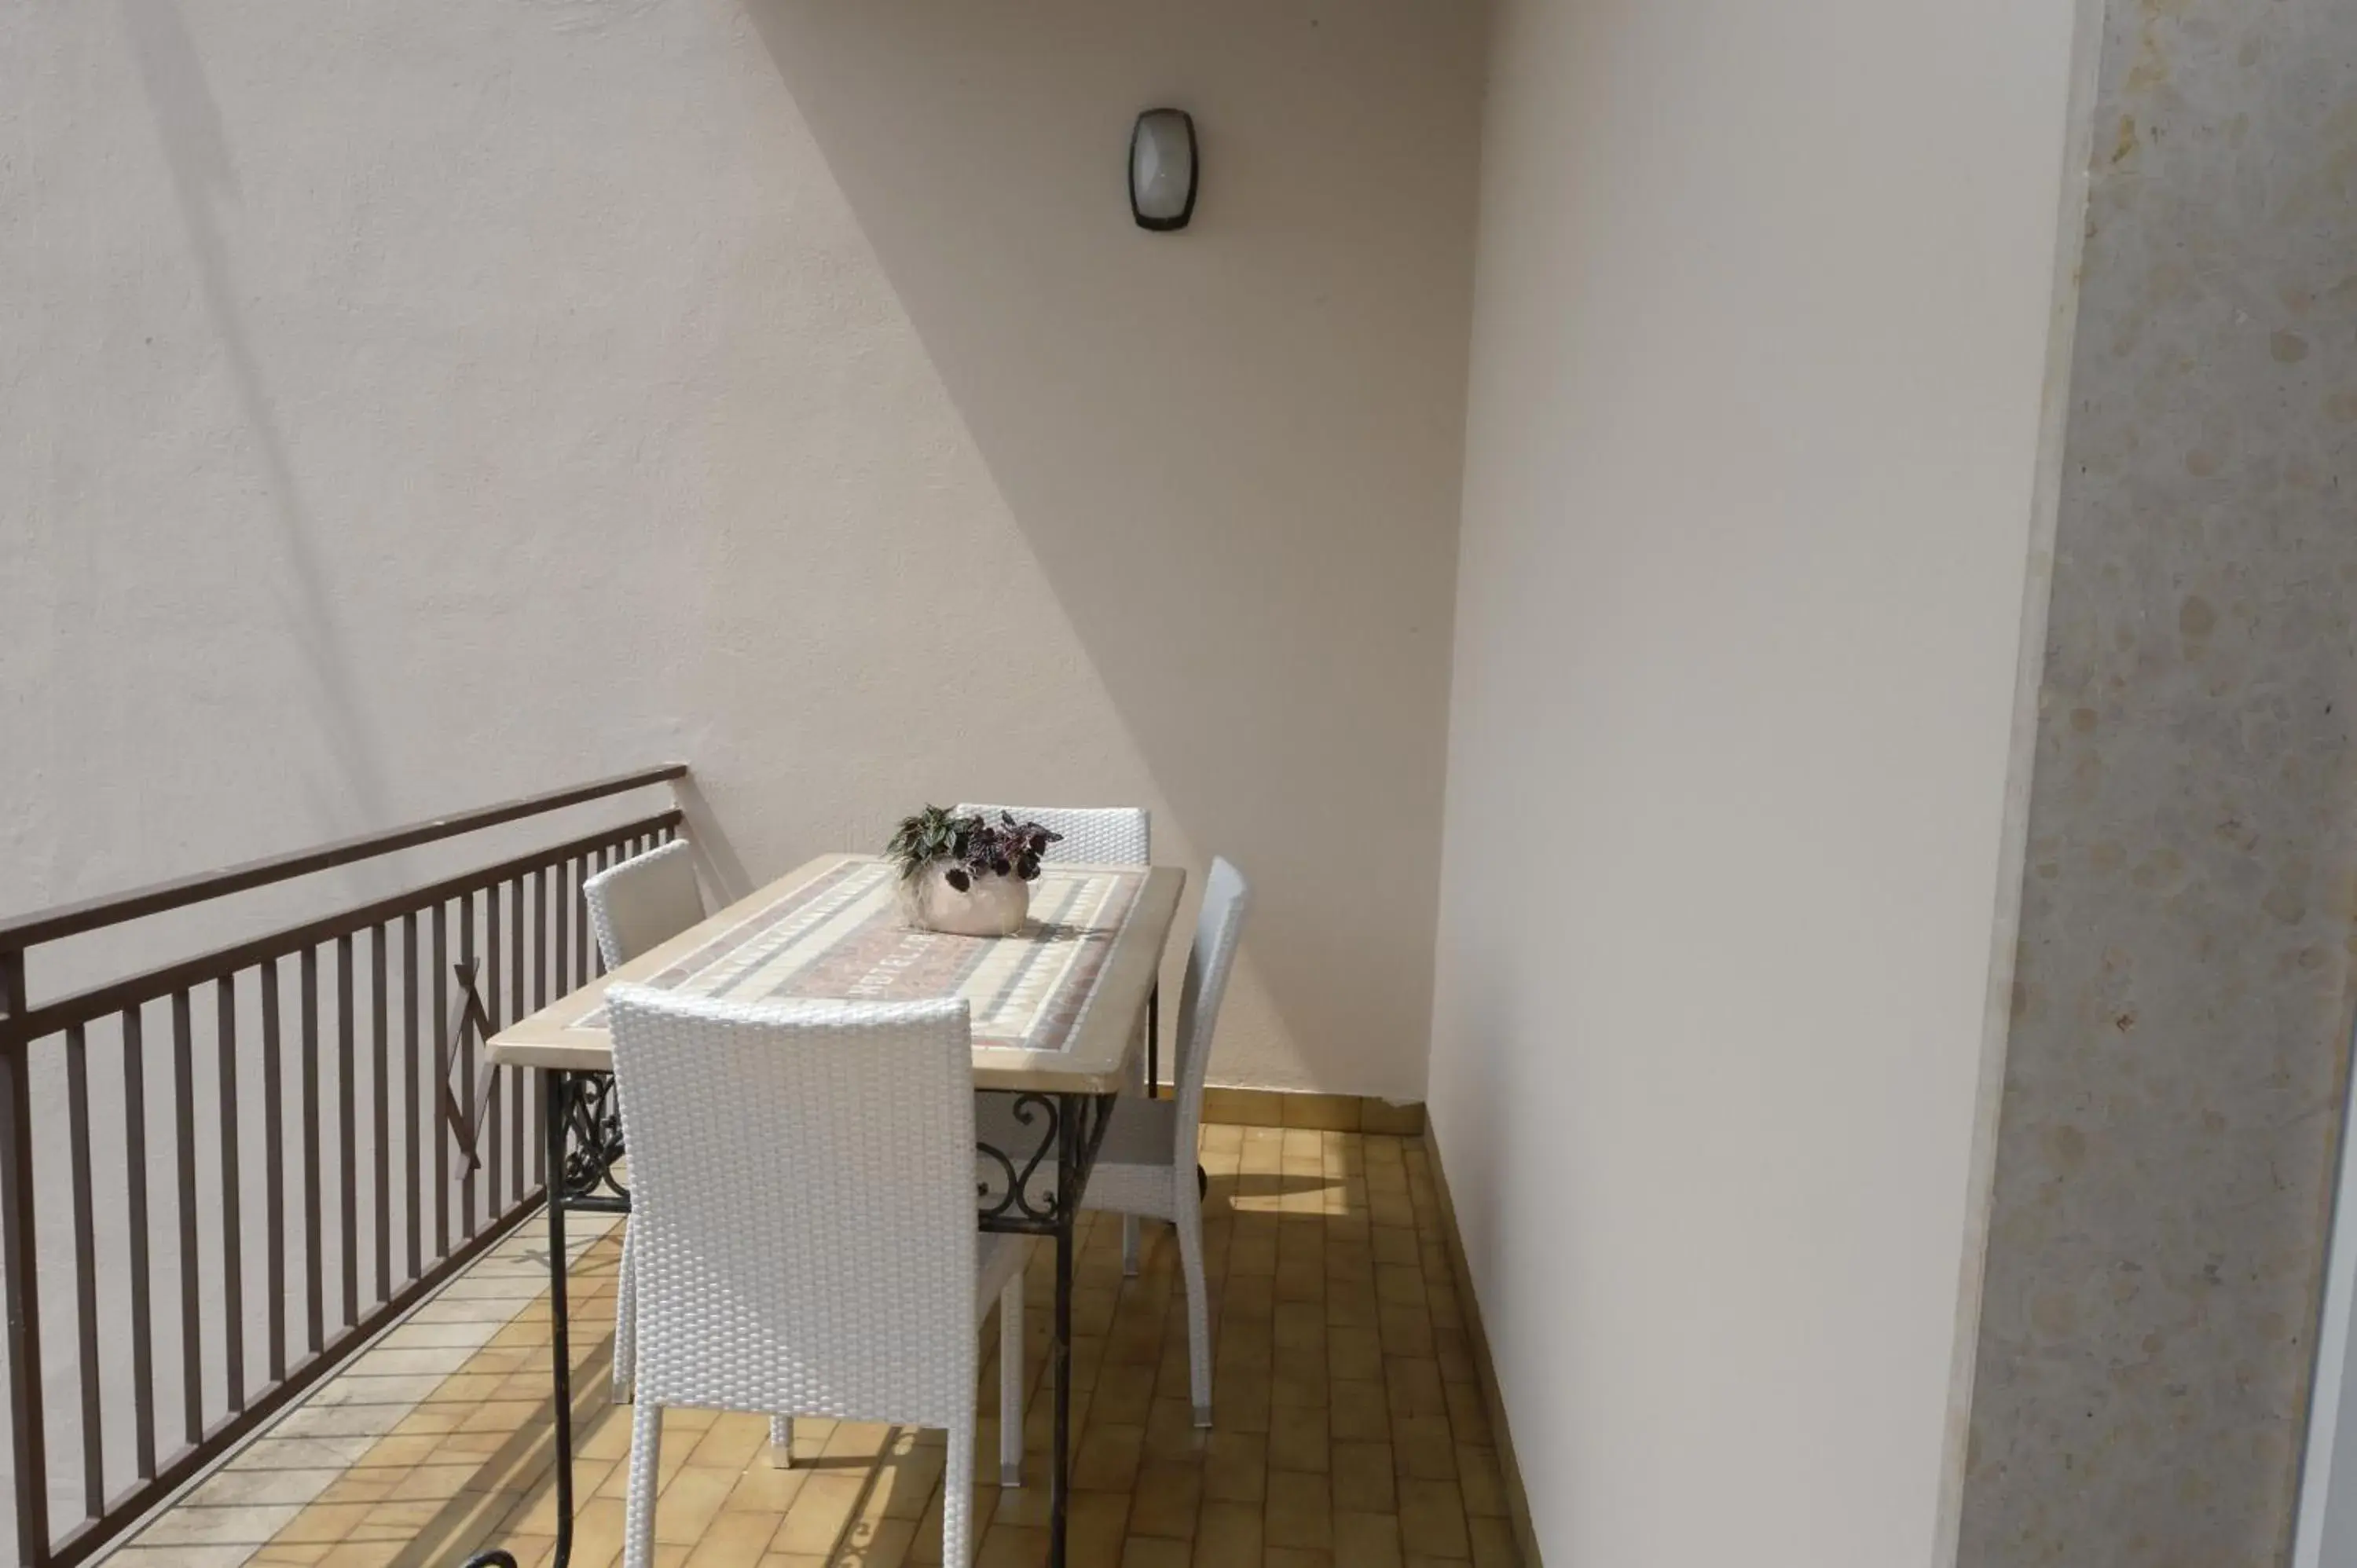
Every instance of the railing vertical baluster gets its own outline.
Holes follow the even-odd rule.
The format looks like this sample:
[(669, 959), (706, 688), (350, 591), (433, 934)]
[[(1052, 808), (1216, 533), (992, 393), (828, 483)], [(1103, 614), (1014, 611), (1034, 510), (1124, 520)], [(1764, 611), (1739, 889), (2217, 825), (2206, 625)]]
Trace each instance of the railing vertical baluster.
[(389, 999), (387, 993), (389, 926), (379, 924), (371, 931), (371, 982), (372, 1059), (371, 1104), (373, 1125), (372, 1170), (374, 1187), (371, 1197), (374, 1224), (374, 1301), (382, 1302), (392, 1295), (390, 1157), (391, 1154)]
[[(20, 1560), (27, 1565), (40, 1565), (48, 1556), (48, 1469), (38, 1285), (39, 1267), (36, 1236), (29, 1040), (18, 1039), (0, 1047), (0, 1293), (4, 1293), (13, 1472), (16, 1479), (16, 1515)], [(20, 1018), (28, 1007), (23, 952), (14, 949), (0, 952), (0, 1017)]]
[(414, 1280), (423, 1273), (421, 1217), (421, 1034), (418, 1018), (419, 994), (418, 975), (419, 939), (416, 915), (413, 911), (403, 916), (404, 956), (404, 1020), (405, 1141), (407, 1179), (404, 1205), (407, 1280)]
[[(509, 1012), (500, 1021), (503, 1026), (527, 1015), (527, 988), (525, 898), (525, 882), (520, 875), (510, 883), (511, 926)], [(500, 1069), (509, 1107), (510, 1192), (512, 1199), (520, 1199), (525, 1188), (525, 1148), (523, 1069), (511, 1067)]]
[(360, 1241), (358, 1234), (354, 967), (354, 944), (350, 934), (338, 938), (338, 1102), (339, 1183), (339, 1200), (342, 1316), (339, 1326), (358, 1322), (358, 1264)]
[(554, 903), (552, 911), (554, 929), (552, 953), (553, 973), (553, 996), (561, 997), (568, 993), (570, 944), (569, 930), (570, 902), (568, 868), (565, 862), (554, 865), (553, 884)]
[(284, 1118), (279, 963), (274, 958), (261, 965), (264, 1097), (266, 1326), (267, 1362), (272, 1382), (284, 1381), (286, 1370)]
[(305, 1284), (308, 1350), (316, 1355), (324, 1346), (324, 1283), (320, 1142), (317, 947), (310, 944), (301, 953), (301, 1114), (302, 1149), (305, 1170)]
[[(489, 1211), (495, 1215), (501, 1210), (503, 1185), (501, 1091), (505, 1073), (486, 1060), (487, 1083), (482, 1122), (478, 1131), (487, 1179)], [(496, 1030), (503, 1015), (500, 960), (501, 888), (495, 883), (485, 889), (484, 1004), (488, 1026)]]
[(91, 1133), (86, 1031), (77, 1024), (65, 1032), (68, 1091), (69, 1153), (74, 1230), (76, 1306), (81, 1411), (84, 1505), (86, 1516), (95, 1519), (103, 1513), (106, 1497), (95, 1249), (95, 1225), (91, 1153)]
[(154, 1477), (156, 1468), (155, 1430), (147, 1162), (143, 1022), (140, 1009), (134, 1005), (121, 1015), (124, 1087), (124, 1109), (135, 1428), (135, 1473), (142, 1480)]
[(583, 889), (588, 875), (587, 857), (576, 855), (568, 861), (571, 886), (565, 903), (574, 929), (574, 960), (570, 974), (571, 987), (576, 988), (587, 983), (591, 974), (589, 945), (591, 927)]
[(183, 988), (172, 995), (175, 1146), (178, 1195), (181, 1321), (180, 1325), (184, 1435), (191, 1447), (200, 1442), (203, 1434), (201, 1279), (198, 1249), (197, 1201), (191, 995)]
[(228, 1411), (234, 1415), (245, 1408), (244, 1357), (246, 1328), (242, 1300), (242, 1187), (240, 1134), (241, 1109), (237, 1064), (234, 973), (216, 981), (218, 1074), (223, 1214), (222, 1242), (223, 1306), (225, 1327), (224, 1364)]
[[(597, 868), (591, 876), (610, 867), (610, 846), (601, 846), (592, 853)], [(601, 977), (607, 972), (602, 949), (593, 949), (590, 954), (594, 975)], [(585, 915), (586, 911), (586, 896), (585, 892)]]
[[(446, 1036), (449, 1016), (449, 968), (447, 953), (447, 905), (437, 902), (433, 908), (431, 926), (432, 1022), (435, 1030), (436, 1079), (434, 1089), (437, 1112), (448, 1089), (443, 1063), (447, 1061), (448, 1042)], [(433, 1147), (435, 1241), (436, 1259), (447, 1256), (450, 1251), (448, 1158), (451, 1134), (437, 1112)]]
[[(563, 900), (565, 878), (562, 865), (554, 865), (553, 877), (546, 870), (535, 874), (540, 923), (544, 933), (553, 922), (553, 942), (536, 939), (536, 1005), (543, 1008), (565, 993), (564, 976), (565, 929)], [(535, 1137), (528, 1140), (532, 1146), (533, 1179), (535, 1188), (545, 1184), (545, 1139)], [(539, 1126), (541, 1072), (524, 1074), (533, 1093), (534, 1127)]]
[[(454, 1047), (459, 1058), (461, 1107), (469, 1117), (475, 1113), (475, 1051), (468, 1047), (466, 1026), (462, 1022)], [(476, 966), (474, 898), (471, 894), (459, 899), (461, 962), (473, 977), (479, 995), (480, 974)], [(461, 1178), (462, 1231), (469, 1239), (477, 1230), (477, 1171), (479, 1159), (470, 1158)]]

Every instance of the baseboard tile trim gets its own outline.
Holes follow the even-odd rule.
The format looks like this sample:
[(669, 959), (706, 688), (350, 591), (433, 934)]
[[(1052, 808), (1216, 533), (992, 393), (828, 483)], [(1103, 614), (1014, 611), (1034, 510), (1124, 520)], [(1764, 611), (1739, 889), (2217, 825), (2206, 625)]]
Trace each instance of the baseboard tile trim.
[(1425, 1132), (1425, 1111), (1422, 1102), (1394, 1102), (1374, 1097), (1207, 1086), (1201, 1119), (1208, 1122), (1253, 1126), (1294, 1128), (1418, 1137)]

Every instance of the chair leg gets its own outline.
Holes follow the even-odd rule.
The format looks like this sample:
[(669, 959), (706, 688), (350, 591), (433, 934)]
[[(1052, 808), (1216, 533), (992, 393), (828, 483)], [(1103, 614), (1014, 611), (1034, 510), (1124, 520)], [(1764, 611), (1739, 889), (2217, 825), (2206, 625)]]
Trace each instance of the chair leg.
[(1004, 1287), (1000, 1299), (1000, 1483), (1003, 1487), (1021, 1487), (1025, 1412), (1023, 1277), (1019, 1273)]
[(626, 1501), (625, 1537), (621, 1568), (654, 1568), (654, 1530), (661, 1431), (661, 1407), (651, 1400), (634, 1403)]
[(1195, 1426), (1208, 1429), (1211, 1424), (1211, 1348), (1200, 1210), (1182, 1204), (1176, 1224), (1187, 1299), (1190, 1386)]
[(793, 1432), (793, 1417), (789, 1414), (773, 1414), (770, 1420), (770, 1443), (778, 1452), (779, 1468), (791, 1468), (792, 1462), (791, 1449)]
[(1136, 1277), (1140, 1271), (1140, 1220), (1138, 1216), (1125, 1213), (1122, 1218), (1122, 1242), (1124, 1273), (1126, 1277)]
[(626, 1221), (619, 1272), (615, 1337), (612, 1357), (611, 1399), (615, 1404), (627, 1403), (631, 1400), (635, 1375), (635, 1326), (634, 1268), (630, 1230)]
[(974, 1552), (971, 1519), (974, 1455), (974, 1423), (970, 1405), (965, 1419), (950, 1429), (943, 1484), (943, 1548), (942, 1561), (945, 1568), (970, 1568)]

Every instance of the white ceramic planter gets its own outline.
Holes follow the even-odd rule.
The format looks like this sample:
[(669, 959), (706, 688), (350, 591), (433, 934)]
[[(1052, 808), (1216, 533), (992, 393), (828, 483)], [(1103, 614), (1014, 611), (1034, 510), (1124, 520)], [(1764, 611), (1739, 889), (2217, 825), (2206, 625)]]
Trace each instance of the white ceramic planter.
[(902, 912), (911, 924), (938, 932), (977, 937), (1005, 937), (1019, 931), (1028, 918), (1031, 884), (1013, 875), (985, 875), (972, 877), (970, 887), (961, 892), (947, 880), (947, 872), (958, 868), (950, 861), (934, 861), (899, 886)]

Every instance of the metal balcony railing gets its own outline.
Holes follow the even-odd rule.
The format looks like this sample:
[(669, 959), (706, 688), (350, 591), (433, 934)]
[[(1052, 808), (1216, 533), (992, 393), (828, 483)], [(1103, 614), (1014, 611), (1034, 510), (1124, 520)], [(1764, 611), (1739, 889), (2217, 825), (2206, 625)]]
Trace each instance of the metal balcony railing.
[(599, 970), (580, 888), (597, 870), (675, 836), (683, 817), (675, 806), (400, 894), (39, 1004), (28, 998), (27, 953), (48, 943), (679, 779), (688, 769), (676, 763), (113, 897), (0, 920), (0, 1260), (15, 1541), (24, 1568), (67, 1568), (89, 1559), (536, 1208), (544, 1188), (535, 1081), (479, 1062), (480, 1036), (565, 994)]

